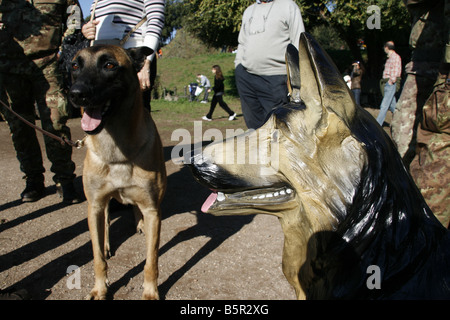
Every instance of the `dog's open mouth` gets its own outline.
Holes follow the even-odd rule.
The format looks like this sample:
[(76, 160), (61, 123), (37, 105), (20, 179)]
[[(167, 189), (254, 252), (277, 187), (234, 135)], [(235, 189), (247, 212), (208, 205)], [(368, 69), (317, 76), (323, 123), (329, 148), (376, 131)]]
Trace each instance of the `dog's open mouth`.
[[(279, 209), (280, 206), (283, 206), (295, 198), (295, 193), (293, 189), (288, 186), (277, 188), (271, 188), (255, 189), (244, 191), (231, 193), (217, 192), (213, 191), (203, 204), (201, 211), (205, 213), (212, 213), (216, 214), (225, 213), (224, 211), (239, 211), (247, 209), (251, 209), (254, 210), (259, 208), (265, 211), (271, 211), (271, 207), (275, 211)], [(238, 212), (234, 212), (234, 214), (239, 214)]]
[(109, 110), (111, 105), (111, 101), (107, 101), (103, 107), (89, 108), (85, 108), (81, 121), (81, 127), (86, 133), (90, 134), (94, 134), (99, 132), (102, 128), (103, 120), (105, 116)]

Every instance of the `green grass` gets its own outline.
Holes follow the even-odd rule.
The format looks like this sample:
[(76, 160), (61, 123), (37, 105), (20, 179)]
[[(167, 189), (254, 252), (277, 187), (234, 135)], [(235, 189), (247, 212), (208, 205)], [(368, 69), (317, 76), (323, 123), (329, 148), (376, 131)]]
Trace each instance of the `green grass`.
[(168, 137), (177, 129), (187, 129), (193, 136), (195, 122), (201, 126), (202, 134), (209, 129), (219, 129), (225, 138), (226, 129), (238, 129), (247, 130), (242, 113), (239, 99), (225, 95), (224, 100), (232, 110), (236, 112), (238, 116), (234, 121), (228, 121), (228, 114), (218, 105), (213, 113), (213, 121), (202, 121), (202, 116), (206, 115), (210, 107), (210, 103), (206, 104), (198, 102), (190, 102), (186, 99), (179, 99), (178, 101), (152, 100), (152, 116), (163, 139), (167, 142)]
[[(202, 54), (190, 55), (186, 59), (174, 54), (175, 47), (171, 47), (172, 53), (165, 56), (163, 47), (163, 58), (158, 59), (159, 90), (162, 92), (161, 88), (172, 94), (175, 90), (179, 100), (174, 101), (169, 101), (162, 99), (153, 99), (151, 103), (152, 109), (152, 115), (164, 140), (170, 139), (170, 135), (177, 129), (186, 129), (193, 135), (195, 122), (197, 121), (197, 125), (201, 124), (203, 134), (206, 130), (215, 128), (221, 130), (225, 136), (226, 129), (247, 129), (242, 114), (239, 97), (238, 98), (234, 77), (234, 63), (235, 55), (230, 53), (211, 52)], [(220, 65), (225, 77), (225, 91), (224, 100), (232, 110), (236, 112), (238, 116), (235, 121), (228, 121), (228, 115), (218, 104), (213, 114), (213, 122), (202, 121), (202, 117), (208, 113), (212, 96), (212, 92), (209, 97), (209, 103), (205, 104), (198, 102), (189, 102), (186, 96), (184, 98), (184, 87), (195, 81), (198, 73), (206, 75), (213, 86), (214, 80), (211, 70), (212, 66), (217, 64)], [(203, 98), (203, 92), (200, 97)]]
[(175, 87), (178, 95), (183, 95), (185, 87), (197, 80), (196, 76), (199, 73), (207, 76), (213, 86), (214, 80), (211, 70), (213, 65), (219, 65), (226, 79), (225, 82), (226, 94), (235, 96), (237, 91), (236, 90), (234, 79), (234, 63), (235, 55), (230, 53), (215, 53), (213, 54), (204, 54), (195, 56), (191, 58), (168, 57), (164, 57), (158, 60), (158, 73), (160, 81), (160, 86), (168, 91), (174, 91)]

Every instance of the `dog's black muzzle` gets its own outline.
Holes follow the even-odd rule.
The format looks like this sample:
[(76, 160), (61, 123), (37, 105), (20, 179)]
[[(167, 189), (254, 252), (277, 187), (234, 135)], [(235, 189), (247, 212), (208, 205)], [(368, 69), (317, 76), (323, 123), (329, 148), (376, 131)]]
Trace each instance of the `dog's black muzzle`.
[(93, 94), (91, 87), (85, 84), (79, 82), (75, 82), (70, 89), (69, 96), (69, 98), (72, 103), (75, 107), (85, 107), (91, 104), (91, 98)]

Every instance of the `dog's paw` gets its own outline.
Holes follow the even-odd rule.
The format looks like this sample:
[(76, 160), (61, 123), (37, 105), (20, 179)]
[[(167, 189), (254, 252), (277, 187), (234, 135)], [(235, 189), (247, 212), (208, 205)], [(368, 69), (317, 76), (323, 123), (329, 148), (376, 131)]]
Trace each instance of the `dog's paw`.
[(158, 300), (160, 299), (159, 296), (158, 292), (155, 293), (151, 293), (147, 294), (144, 292), (142, 296), (142, 300)]
[(144, 287), (142, 298), (142, 300), (159, 300), (159, 294), (157, 286), (156, 281), (146, 282), (144, 280), (143, 289)]
[(106, 291), (103, 293), (99, 293), (97, 290), (93, 289), (85, 298), (85, 300), (106, 300)]
[(103, 285), (102, 285), (98, 288), (94, 286), (94, 287), (89, 294), (84, 298), (87, 300), (106, 300), (107, 298), (108, 284), (108, 280), (103, 287)]

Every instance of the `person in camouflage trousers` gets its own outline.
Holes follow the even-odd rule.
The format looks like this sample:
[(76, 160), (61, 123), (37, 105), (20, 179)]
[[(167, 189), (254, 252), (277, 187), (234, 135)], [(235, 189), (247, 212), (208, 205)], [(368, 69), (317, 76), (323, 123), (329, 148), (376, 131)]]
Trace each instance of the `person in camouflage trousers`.
[[(391, 123), (391, 134), (401, 156), (431, 209), (444, 226), (448, 227), (450, 220), (450, 181), (449, 165), (450, 148), (449, 115), (448, 101), (444, 102), (442, 98), (446, 94), (447, 98), (449, 87), (444, 85), (447, 80), (450, 63), (450, 42), (449, 33), (450, 11), (450, 0), (429, 1), (421, 0), (404, 0), (412, 18), (412, 27), (410, 37), (410, 45), (413, 49), (411, 60), (406, 66), (407, 77)], [(425, 117), (432, 102), (435, 89), (439, 86), (441, 90), (439, 108), (435, 105), (435, 114), (438, 124), (430, 125), (430, 119)]]
[[(58, 136), (70, 139), (70, 129), (65, 125), (68, 118), (68, 104), (63, 87), (62, 76), (58, 67), (58, 54), (63, 37), (76, 26), (80, 27), (81, 19), (81, 9), (77, 0), (0, 0), (0, 98), (16, 112), (32, 123), (36, 122), (35, 106), (37, 106), (43, 129)], [(25, 174), (26, 187), (20, 196), (24, 202), (37, 201), (45, 195), (43, 159), (35, 130), (26, 124), (2, 105), (0, 109), (4, 119), (8, 122), (21, 171)], [(65, 203), (80, 202), (80, 197), (73, 186), (75, 165), (72, 159), (72, 147), (46, 136), (44, 138), (47, 156), (51, 163), (51, 168), (57, 188)]]
[(446, 36), (444, 11), (444, 4), (446, 0), (429, 1), (421, 0), (404, 0), (412, 19), (412, 26), (409, 43), (412, 50), (411, 61), (404, 67), (407, 75), (391, 124), (391, 134), (400, 154), (403, 158), (406, 165), (408, 166), (415, 154), (416, 136), (416, 131), (421, 119), (423, 105), (431, 93), (438, 74), (438, 70), (443, 57), (443, 53), (446, 43)]
[(423, 107), (423, 115), (421, 123), (417, 131), (417, 154), (411, 163), (410, 167), (410, 171), (416, 183), (431, 209), (444, 226), (450, 228), (450, 116), (450, 101), (449, 97), (450, 89), (450, 80), (447, 73), (442, 72), (435, 85), (435, 89), (432, 94)]

